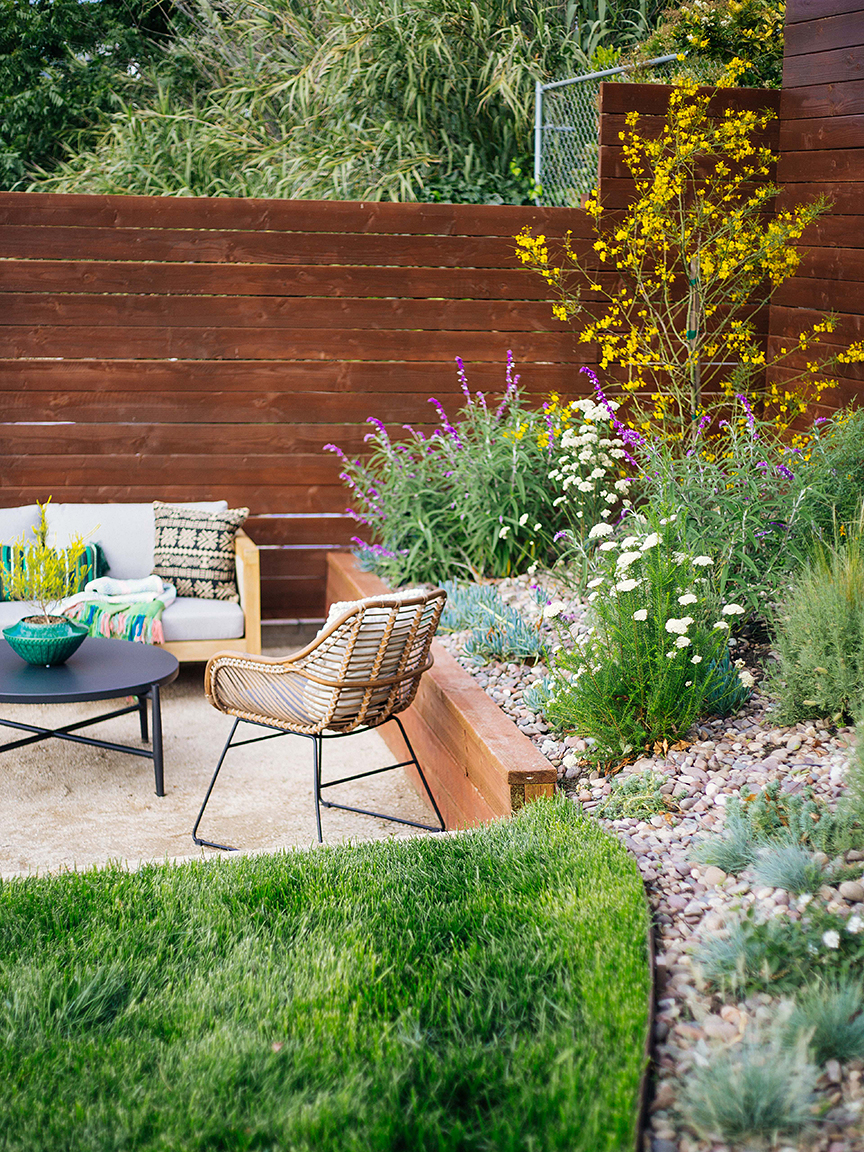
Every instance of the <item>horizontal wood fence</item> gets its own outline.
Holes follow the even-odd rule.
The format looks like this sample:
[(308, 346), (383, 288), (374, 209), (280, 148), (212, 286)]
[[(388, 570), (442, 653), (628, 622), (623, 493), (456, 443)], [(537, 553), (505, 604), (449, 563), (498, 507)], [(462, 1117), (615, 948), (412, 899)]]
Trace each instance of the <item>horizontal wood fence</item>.
[[(824, 349), (832, 352), (864, 336), (864, 114), (864, 4), (859, 0), (791, 0), (787, 3), (783, 84), (780, 106), (778, 181), (784, 189), (777, 207), (787, 207), (823, 195), (830, 203), (829, 213), (809, 228), (802, 239), (802, 262), (797, 275), (780, 286), (773, 296), (770, 312), (771, 351), (779, 351), (785, 338), (794, 337), (826, 312), (836, 312), (839, 326)], [(833, 409), (860, 396), (864, 371), (862, 364), (839, 368), (840, 388), (824, 397)], [(787, 378), (791, 373), (777, 373), (777, 379)]]
[(526, 390), (539, 396), (554, 390), (569, 397), (587, 391), (578, 367), (593, 360), (593, 348), (577, 344), (570, 328), (553, 320), (543, 281), (517, 264), (513, 236), (528, 223), (551, 237), (573, 231), (576, 248), (587, 252), (592, 234), (585, 213), (571, 210), (449, 205), (124, 197), (0, 193), (0, 502), (7, 506), (52, 496), (56, 502), (225, 499), (251, 508), (250, 535), (262, 545), (262, 597), (265, 618), (311, 618), (323, 614), (326, 551), (346, 546), (357, 526), (343, 515), (347, 500), (336, 457), (321, 450), (330, 441), (357, 455), (362, 451), (366, 416), (375, 415), (391, 426), (430, 423), (434, 416), (427, 397), (437, 395), (453, 415), (462, 401), (453, 358), (463, 356), (472, 388), (502, 392), (507, 349), (512, 349)]

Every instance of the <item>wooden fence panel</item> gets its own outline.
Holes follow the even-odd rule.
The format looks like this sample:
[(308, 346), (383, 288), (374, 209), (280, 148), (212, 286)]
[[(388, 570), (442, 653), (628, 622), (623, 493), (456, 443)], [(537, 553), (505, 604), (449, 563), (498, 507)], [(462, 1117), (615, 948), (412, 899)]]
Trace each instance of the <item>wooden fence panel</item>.
[[(838, 326), (824, 352), (840, 351), (849, 341), (861, 339), (864, 313), (864, 149), (864, 3), (860, 0), (791, 0), (787, 6), (783, 88), (780, 103), (780, 154), (776, 178), (784, 190), (776, 204), (784, 209), (823, 195), (829, 203), (828, 212), (808, 229), (801, 241), (802, 260), (797, 274), (775, 290), (770, 311), (770, 350), (775, 350), (830, 311), (837, 314)], [(862, 367), (848, 364), (834, 371), (841, 385), (824, 399), (833, 408), (861, 395)], [(787, 382), (792, 378), (794, 359), (786, 369), (773, 371), (776, 379)]]
[(129, 197), (0, 193), (0, 503), (7, 506), (52, 496), (56, 502), (225, 499), (251, 508), (250, 534), (262, 544), (262, 594), (265, 616), (284, 619), (318, 617), (324, 609), (325, 551), (347, 546), (358, 526), (343, 514), (348, 498), (336, 456), (322, 449), (333, 441), (355, 456), (363, 450), (367, 416), (381, 417), (396, 434), (404, 422), (430, 428), (436, 416), (427, 399), (436, 394), (453, 415), (461, 400), (453, 357), (464, 357), (471, 385), (492, 395), (503, 392), (506, 351), (512, 348), (526, 391), (538, 398), (552, 390), (574, 397), (588, 388), (577, 369), (595, 356), (593, 346), (577, 345), (570, 327), (552, 318), (546, 285), (517, 262), (513, 236), (527, 225), (554, 238), (570, 232), (579, 254), (590, 255), (591, 225), (585, 213), (571, 210), (484, 206)]

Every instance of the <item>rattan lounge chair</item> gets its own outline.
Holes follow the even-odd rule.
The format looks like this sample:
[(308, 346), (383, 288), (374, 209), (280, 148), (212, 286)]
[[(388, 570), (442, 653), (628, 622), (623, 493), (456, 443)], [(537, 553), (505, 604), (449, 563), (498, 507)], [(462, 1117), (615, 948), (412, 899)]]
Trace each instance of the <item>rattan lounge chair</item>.
[[(210, 703), (220, 711), (236, 718), (204, 799), (192, 835), (196, 844), (233, 851), (232, 847), (198, 838), (198, 827), (229, 748), (291, 734), (306, 736), (313, 741), (313, 786), (318, 842), (322, 841), (320, 806), (335, 807), (434, 831), (443, 831), (444, 821), (398, 715), (413, 701), (421, 676), (433, 663), (430, 647), (447, 596), (442, 590), (430, 592), (411, 592), (334, 605), (323, 629), (307, 647), (285, 659), (225, 652), (211, 657), (205, 669), (205, 692)], [(414, 764), (440, 825), (434, 826), (322, 799), (322, 789)], [(323, 739), (343, 737), (361, 728), (379, 727), (392, 719), (399, 727), (411, 757), (406, 761), (324, 783), (321, 778)], [(272, 729), (271, 733), (234, 742), (240, 722)]]

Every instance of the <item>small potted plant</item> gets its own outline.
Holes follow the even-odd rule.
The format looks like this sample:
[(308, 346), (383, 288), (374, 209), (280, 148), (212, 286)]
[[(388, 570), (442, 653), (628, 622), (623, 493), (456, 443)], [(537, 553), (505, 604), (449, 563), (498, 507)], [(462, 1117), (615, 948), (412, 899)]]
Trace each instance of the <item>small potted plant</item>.
[(73, 538), (68, 547), (60, 550), (48, 547), (47, 503), (39, 505), (39, 525), (33, 528), (35, 543), (26, 541), (23, 536), (11, 546), (2, 566), (2, 580), (5, 599), (29, 602), (35, 612), (3, 630), (3, 636), (15, 652), (31, 665), (61, 665), (70, 657), (88, 635), (88, 629), (58, 613), (59, 603), (80, 588), (82, 577), (80, 562), (86, 546), (80, 537)]

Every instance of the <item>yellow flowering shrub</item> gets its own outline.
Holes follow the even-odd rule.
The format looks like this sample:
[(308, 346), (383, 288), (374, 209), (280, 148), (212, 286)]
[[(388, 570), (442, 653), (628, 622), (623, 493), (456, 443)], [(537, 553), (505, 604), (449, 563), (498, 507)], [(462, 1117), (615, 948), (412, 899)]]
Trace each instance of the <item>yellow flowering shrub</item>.
[[(729, 109), (717, 117), (709, 111), (710, 96), (686, 81), (673, 88), (665, 125), (658, 135), (639, 134), (640, 114), (629, 112), (622, 137), (624, 158), (636, 185), (636, 197), (626, 212), (605, 212), (595, 192), (585, 205), (597, 231), (590, 262), (576, 252), (569, 233), (553, 253), (545, 236), (524, 229), (516, 238), (518, 259), (543, 277), (553, 294), (553, 314), (561, 320), (577, 320), (579, 341), (597, 344), (600, 368), (624, 368), (623, 389), (633, 395), (635, 423), (679, 437), (705, 413), (742, 394), (757, 402), (782, 431), (834, 382), (829, 373), (836, 364), (864, 359), (862, 343), (828, 359), (813, 352), (836, 325), (830, 316), (782, 343), (779, 354), (769, 361), (755, 321), (777, 287), (797, 271), (801, 256), (796, 244), (807, 226), (828, 208), (824, 199), (773, 213), (772, 203), (779, 190), (769, 176), (776, 158), (761, 138), (774, 113)], [(768, 370), (807, 353), (805, 366), (779, 385)], [(580, 293), (586, 289), (601, 296), (605, 306), (584, 309)], [(730, 87), (743, 64), (735, 60), (720, 87)]]

